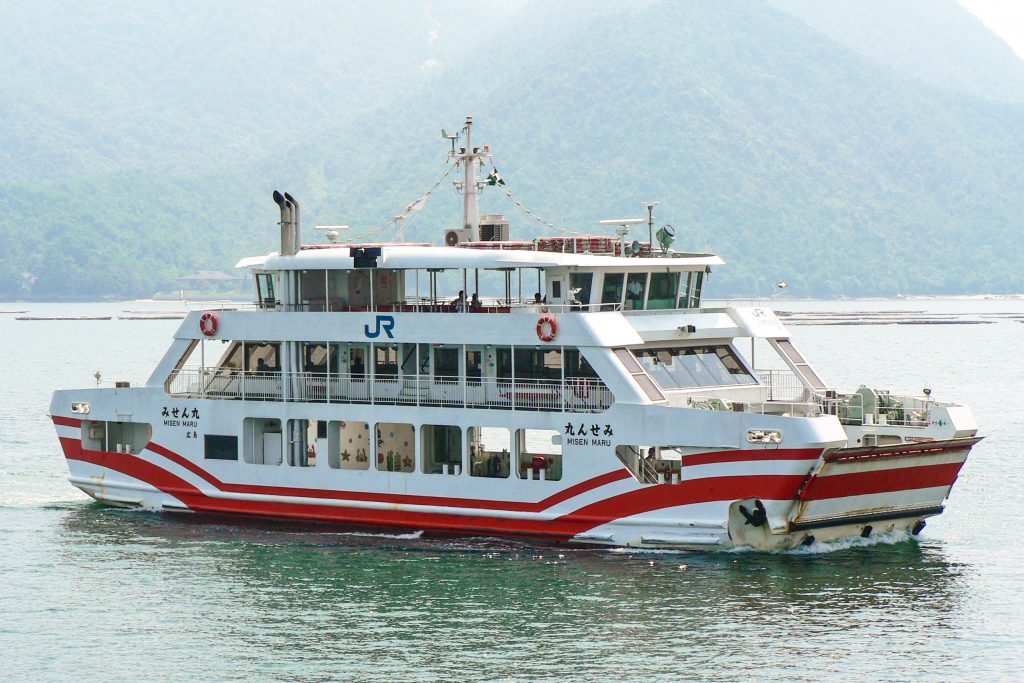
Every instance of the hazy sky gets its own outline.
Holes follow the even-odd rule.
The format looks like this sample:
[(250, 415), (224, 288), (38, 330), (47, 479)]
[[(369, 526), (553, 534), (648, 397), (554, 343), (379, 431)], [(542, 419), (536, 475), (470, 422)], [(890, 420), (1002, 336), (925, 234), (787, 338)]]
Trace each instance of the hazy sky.
[(1020, 56), (1024, 59), (1024, 0), (959, 0), (960, 4), (977, 16), (994, 32), (1006, 41)]

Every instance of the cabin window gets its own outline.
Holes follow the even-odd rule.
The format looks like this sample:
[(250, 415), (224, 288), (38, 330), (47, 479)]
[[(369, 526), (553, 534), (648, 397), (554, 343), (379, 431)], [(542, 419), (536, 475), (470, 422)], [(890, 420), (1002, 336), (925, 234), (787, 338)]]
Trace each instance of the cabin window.
[(562, 479), (562, 453), (561, 436), (559, 432), (552, 430), (528, 429), (519, 429), (516, 433), (518, 460), (517, 474), (520, 479), (552, 481), (556, 481)]
[(750, 384), (756, 382), (728, 346), (703, 346), (701, 347), (683, 347), (649, 348), (634, 350), (634, 354), (642, 366), (663, 389), (684, 389), (705, 386), (721, 386), (733, 384)]
[(565, 378), (597, 378), (597, 374), (586, 359), (577, 348), (564, 348)]
[(300, 300), (302, 304), (302, 310), (321, 312), (326, 310), (327, 298), (327, 270), (302, 270), (299, 275)]
[(625, 275), (622, 273), (605, 273), (603, 278), (602, 293), (601, 298), (602, 310), (617, 310), (621, 304), (623, 299), (623, 286)]
[(647, 277), (648, 273), (629, 273), (626, 286), (625, 310), (642, 310), (644, 305)]
[(289, 421), (288, 442), (289, 446), (287, 461), (290, 466), (299, 467), (315, 467), (318, 454), (327, 452), (327, 423), (323, 421), (301, 419)]
[(491, 478), (509, 478), (511, 459), (511, 438), (509, 430), (505, 428), (471, 427), (466, 430), (469, 450), (469, 464), (471, 476)]
[(496, 374), (499, 379), (508, 380), (512, 379), (512, 351), (511, 347), (497, 347), (495, 350), (496, 366)]
[(254, 418), (246, 418), (243, 422), (243, 458), (246, 463), (261, 465), (280, 465), (283, 460), (283, 444), (281, 424), (280, 419)]
[(552, 279), (551, 284), (552, 298), (557, 300), (561, 298), (562, 294), (561, 290), (562, 282), (560, 279)]
[(280, 372), (281, 370), (279, 357), (280, 343), (258, 342), (245, 342), (245, 357), (246, 361), (245, 368), (248, 371), (267, 372)]
[(369, 470), (371, 449), (369, 424), (361, 421), (330, 421), (327, 426), (327, 441), (328, 463), (330, 468), (348, 470)]
[(590, 303), (593, 278), (593, 273), (589, 272), (582, 273), (570, 273), (570, 293), (572, 302), (586, 306)]
[(137, 454), (148, 444), (152, 436), (152, 427), (147, 423), (83, 420), (81, 427), (82, 448), (86, 450), (130, 453)]
[(243, 344), (240, 342), (232, 342), (230, 346), (218, 362), (218, 367), (228, 369), (238, 369), (243, 366), (244, 352)]
[[(368, 354), (366, 345), (351, 345), (345, 355), (347, 357), (347, 373), (351, 375), (353, 379), (361, 380), (365, 378), (367, 367), (366, 365)], [(346, 372), (345, 368), (341, 368), (342, 375)]]
[[(325, 342), (308, 342), (302, 344), (302, 355), (303, 371), (309, 373), (327, 374), (329, 366), (336, 365), (335, 354), (330, 354), (331, 357), (329, 362), (328, 344)], [(337, 347), (333, 347), (329, 350), (335, 351)]]
[(256, 276), (256, 281), (258, 301), (261, 308), (274, 308), (277, 304), (274, 289), (274, 281), (273, 274), (269, 273), (258, 273)]
[(437, 425), (422, 425), (421, 432), (422, 471), (427, 474), (446, 474), (457, 475), (461, 473), (462, 467), (462, 430), (459, 426)]
[(381, 471), (410, 473), (414, 471), (415, 455), (415, 430), (412, 424), (398, 423), (376, 423), (376, 468)]
[(483, 358), (483, 352), (479, 349), (473, 349), (467, 348), (466, 353), (466, 383), (472, 385), (480, 385), (482, 380)]
[(348, 310), (368, 310), (370, 305), (370, 297), (371, 273), (367, 270), (355, 270), (348, 273), (347, 281), (348, 297)]
[(379, 377), (384, 376), (398, 376), (398, 350), (397, 345), (374, 345), (375, 369), (375, 375)]
[(348, 281), (348, 271), (337, 269), (327, 270), (327, 310), (332, 311), (342, 311), (347, 309), (349, 300)]
[(700, 304), (702, 282), (703, 282), (704, 273), (700, 271), (689, 272), (684, 284), (679, 290), (679, 308), (699, 308)]
[(651, 274), (647, 306), (648, 310), (669, 309), (675, 308), (680, 276), (679, 272), (656, 272)]
[(395, 306), (400, 305), (402, 301), (404, 284), (404, 274), (402, 270), (384, 269), (375, 269), (373, 283), (373, 304), (376, 310), (393, 310)]
[(514, 374), (517, 380), (561, 380), (562, 370), (561, 349), (520, 347), (516, 347), (514, 352), (515, 362)]
[(459, 361), (460, 349), (457, 347), (434, 347), (434, 376), (441, 378), (446, 378), (457, 379), (459, 375)]
[(238, 440), (237, 436), (218, 435), (206, 434), (204, 437), (204, 458), (210, 460), (238, 460)]

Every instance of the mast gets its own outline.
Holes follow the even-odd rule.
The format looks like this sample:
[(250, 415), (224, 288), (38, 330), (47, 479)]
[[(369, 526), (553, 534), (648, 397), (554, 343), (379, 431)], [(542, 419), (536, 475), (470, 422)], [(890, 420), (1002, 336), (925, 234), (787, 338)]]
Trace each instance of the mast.
[[(477, 147), (472, 146), (472, 136), (473, 115), (468, 115), (464, 126), (459, 135), (449, 135), (442, 129), (442, 136), (451, 141), (453, 147), (448, 156), (463, 167), (464, 174), (462, 182), (456, 181), (456, 185), (461, 191), (463, 195), (463, 227), (470, 230), (470, 240), (479, 240), (479, 216), (478, 197), (480, 192), (481, 184), (477, 177), (477, 169), (481, 159), (490, 157), (489, 146)], [(463, 145), (456, 149), (455, 143), (462, 136)]]

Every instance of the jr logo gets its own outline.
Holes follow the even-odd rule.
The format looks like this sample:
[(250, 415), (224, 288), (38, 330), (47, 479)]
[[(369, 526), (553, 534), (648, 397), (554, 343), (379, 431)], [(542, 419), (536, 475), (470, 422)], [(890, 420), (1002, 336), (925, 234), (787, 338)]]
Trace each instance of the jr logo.
[(393, 316), (387, 315), (376, 315), (375, 328), (372, 333), (368, 324), (364, 325), (364, 330), (366, 338), (378, 338), (383, 330), (388, 338), (393, 338), (392, 331), (395, 325), (395, 320)]

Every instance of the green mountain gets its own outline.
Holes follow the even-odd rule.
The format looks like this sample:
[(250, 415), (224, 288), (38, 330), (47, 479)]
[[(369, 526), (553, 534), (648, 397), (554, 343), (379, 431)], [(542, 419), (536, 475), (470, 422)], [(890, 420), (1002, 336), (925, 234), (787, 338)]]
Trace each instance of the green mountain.
[[(307, 240), (314, 223), (349, 223), (365, 234), (425, 193), (445, 171), (445, 146), (438, 129), (457, 129), (467, 112), (477, 115), (476, 141), (491, 144), (508, 190), (535, 213), (526, 215), (500, 191), (487, 190), (482, 209), (510, 215), (516, 238), (540, 235), (536, 214), (574, 231), (593, 232), (601, 218), (641, 213), (641, 200), (659, 200), (658, 220), (676, 226), (681, 248), (715, 250), (729, 262), (710, 281), (714, 294), (765, 294), (774, 280), (787, 278), (794, 294), (822, 296), (1024, 291), (1020, 269), (1024, 107), (938, 86), (870, 59), (766, 1), (734, 0), (728, 3), (682, 2), (534, 4), (490, 16), (487, 33), (456, 39), (443, 63), (407, 82), (405, 65), (372, 107), (359, 107), (309, 126), (276, 124), (257, 134), (249, 118), (239, 117), (229, 141), (194, 167), (184, 160), (162, 166), (132, 156), (120, 171), (77, 171), (58, 181), (40, 182), (39, 174), (14, 172), (0, 188), (0, 298), (48, 298), (145, 295), (167, 285), (171, 276), (200, 268), (227, 268), (238, 256), (275, 250), (276, 207), (268, 200), (272, 188), (286, 189), (301, 200)], [(447, 177), (407, 226), (406, 238), (439, 241), (442, 229), (458, 224), (460, 205)], [(407, 58), (410, 64), (435, 59), (426, 48)], [(238, 142), (251, 133), (259, 138), (250, 147)], [(276, 74), (291, 71), (286, 60), (275, 65)], [(435, 5), (404, 5), (406, 14)], [(79, 148), (95, 153), (85, 134)], [(372, 238), (392, 238), (391, 227)], [(450, 16), (465, 6), (447, 5)]]

